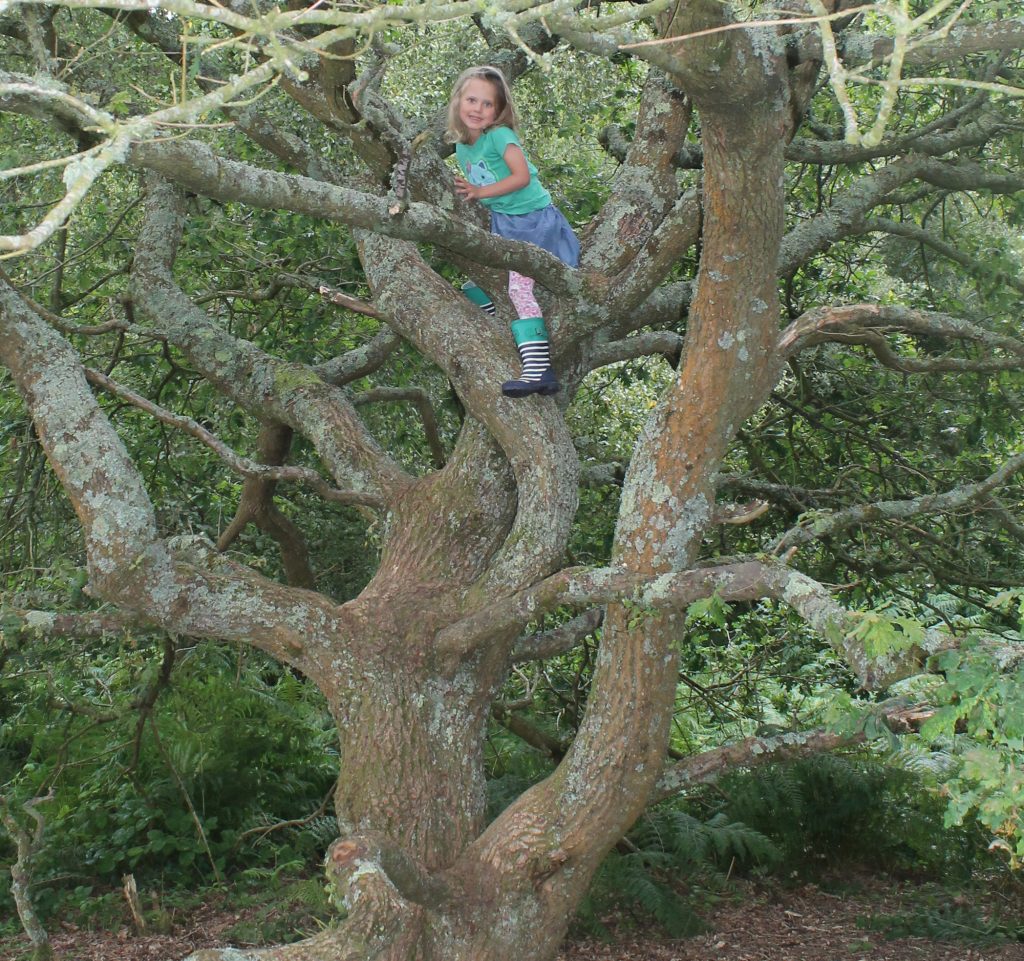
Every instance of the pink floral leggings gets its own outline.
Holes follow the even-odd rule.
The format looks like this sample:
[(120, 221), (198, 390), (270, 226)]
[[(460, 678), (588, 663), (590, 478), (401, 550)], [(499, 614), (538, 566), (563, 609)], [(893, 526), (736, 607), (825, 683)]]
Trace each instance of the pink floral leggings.
[(515, 308), (519, 319), (530, 318), (538, 318), (542, 316), (541, 310), (534, 296), (534, 281), (530, 278), (513, 271), (509, 275), (509, 284), (508, 289), (510, 300)]

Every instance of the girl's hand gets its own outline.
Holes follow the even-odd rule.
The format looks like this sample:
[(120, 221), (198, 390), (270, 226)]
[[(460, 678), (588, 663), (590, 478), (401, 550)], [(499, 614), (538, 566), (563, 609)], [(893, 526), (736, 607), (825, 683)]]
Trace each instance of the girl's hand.
[(479, 192), (480, 188), (470, 183), (462, 177), (457, 175), (455, 178), (455, 188), (460, 197), (467, 200), (479, 200)]

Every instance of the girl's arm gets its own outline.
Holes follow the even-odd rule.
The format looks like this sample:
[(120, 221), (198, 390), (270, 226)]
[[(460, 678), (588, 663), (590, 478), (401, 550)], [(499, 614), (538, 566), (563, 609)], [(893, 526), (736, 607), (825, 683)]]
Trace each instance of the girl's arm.
[(455, 186), (457, 193), (465, 199), (478, 200), (502, 196), (523, 188), (529, 184), (531, 177), (525, 156), (521, 148), (515, 144), (508, 144), (502, 157), (511, 172), (508, 176), (492, 184), (482, 186), (472, 185), (461, 176), (456, 175)]

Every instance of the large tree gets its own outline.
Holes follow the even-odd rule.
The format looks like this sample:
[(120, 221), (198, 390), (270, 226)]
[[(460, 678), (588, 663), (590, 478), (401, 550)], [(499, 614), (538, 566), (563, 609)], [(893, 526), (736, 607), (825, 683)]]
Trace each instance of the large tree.
[[(1012, 585), (1021, 525), (1012, 404), (1024, 351), (1012, 325), (1024, 286), (1006, 229), (1023, 183), (1013, 85), (1024, 20), (1001, 18), (1001, 4), (880, 7), (873, 15), (813, 1), (784, 22), (753, 5), (704, 2), (605, 5), (437, 3), (381, 6), (81, 2), (1, 4), (0, 107), (20, 178), (6, 195), (13, 226), (0, 241), (18, 259), (0, 279), (0, 356), (82, 529), (92, 613), (21, 615), (32, 637), (147, 627), (259, 647), (318, 685), (337, 722), (341, 767), (335, 797), (339, 833), (326, 864), (348, 918), (306, 942), (256, 954), (270, 958), (478, 960), (552, 958), (599, 862), (651, 800), (715, 763), (743, 764), (765, 753), (760, 742), (666, 768), (686, 605), (711, 595), (737, 602), (771, 598), (793, 607), (847, 659), (864, 685), (882, 688), (952, 638), (935, 630), (910, 649), (873, 660), (848, 612), (812, 574), (913, 577), (962, 589)], [(421, 120), (387, 75), (424, 21), (457, 20), (448, 53), (478, 45), (514, 79), (572, 50), (575, 70), (607, 82), (610, 60), (639, 62), (637, 102), (608, 111), (629, 122), (602, 131), (615, 174), (582, 231), (582, 266), (572, 271), (538, 248), (497, 238), (455, 197), (438, 118)], [(482, 738), (512, 665), (561, 653), (600, 626), (600, 646), (580, 728), (554, 772), (486, 823)], [(581, 489), (580, 457), (564, 413), (595, 370), (658, 354), (676, 368), (646, 421), (625, 473), (613, 543), (605, 566), (563, 568)], [(245, 481), (232, 524), (196, 535), (183, 499), (161, 506), (144, 456), (125, 441), (130, 408), (204, 444)], [(280, 506), (285, 483), (378, 517), (379, 564), (366, 586), (342, 603), (316, 575), (301, 519)], [(501, 397), (514, 355), (502, 277), (511, 266), (540, 283), (564, 390), (557, 399)], [(326, 275), (360, 284), (354, 295), (328, 288), (338, 324), (379, 333), (315, 358), (304, 340), (268, 337), (267, 327), (305, 313)], [(365, 385), (399, 350), (429, 384), (439, 370), (458, 398), (459, 426), (446, 445), (423, 385)], [(228, 209), (255, 249), (247, 290), (199, 289), (228, 264), (214, 214)], [(431, 440), (431, 457), (404, 463), (374, 404), (413, 403)], [(279, 549), (281, 578), (270, 578), (227, 551), (252, 523)], [(934, 396), (909, 418), (884, 392), (926, 377)], [(497, 318), (478, 310), (450, 281), (455, 268), (495, 295)], [(345, 272), (305, 256), (313, 230), (335, 239)], [(259, 428), (249, 457), (224, 443), (241, 415)], [(270, 220), (272, 210), (295, 239), (280, 252), (258, 246)], [(248, 324), (237, 302), (278, 303), (278, 320)], [(985, 441), (986, 423), (965, 405), (1000, 409), (1005, 425)], [(862, 347), (892, 379), (843, 366)], [(802, 457), (819, 486), (794, 486), (788, 465)], [(187, 415), (197, 384), (217, 395), (196, 418)], [(87, 242), (101, 215), (88, 203), (102, 191), (109, 227)], [(577, 615), (548, 633), (536, 628), (555, 610)], [(103, 243), (130, 230), (130, 250), (111, 255)], [(845, 451), (859, 443), (872, 459), (858, 464)], [(879, 436), (880, 421), (899, 426), (898, 438)]]

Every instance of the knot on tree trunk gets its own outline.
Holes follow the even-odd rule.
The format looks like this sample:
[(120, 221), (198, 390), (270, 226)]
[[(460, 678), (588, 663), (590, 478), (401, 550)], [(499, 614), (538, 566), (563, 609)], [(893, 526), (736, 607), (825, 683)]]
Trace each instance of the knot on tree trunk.
[(332, 888), (333, 898), (338, 905), (351, 913), (364, 893), (372, 894), (376, 887), (393, 887), (379, 862), (379, 851), (367, 841), (359, 839), (339, 839), (332, 843), (328, 850), (325, 861), (325, 869)]

